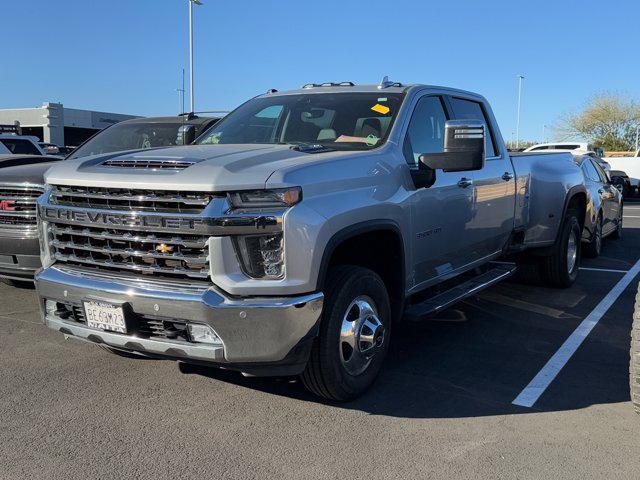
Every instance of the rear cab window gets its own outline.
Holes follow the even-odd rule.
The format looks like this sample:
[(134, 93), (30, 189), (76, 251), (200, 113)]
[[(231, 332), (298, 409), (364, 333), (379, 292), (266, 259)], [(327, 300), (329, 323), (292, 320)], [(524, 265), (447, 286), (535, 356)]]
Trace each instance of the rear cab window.
[(486, 157), (489, 158), (499, 156), (499, 152), (495, 149), (494, 134), (484, 108), (481, 103), (472, 100), (456, 97), (450, 97), (450, 101), (455, 119), (462, 120), (476, 120), (482, 122), (485, 127), (485, 133)]
[(4, 138), (0, 140), (0, 142), (13, 154), (41, 155), (42, 154), (34, 144), (28, 140), (16, 138), (17, 139)]

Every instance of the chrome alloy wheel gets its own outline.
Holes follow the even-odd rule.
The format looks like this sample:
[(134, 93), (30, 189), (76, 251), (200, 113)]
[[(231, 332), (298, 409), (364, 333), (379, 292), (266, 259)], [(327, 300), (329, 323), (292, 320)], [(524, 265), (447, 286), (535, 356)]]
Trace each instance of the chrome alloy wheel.
[(568, 241), (567, 252), (567, 270), (570, 275), (573, 272), (576, 266), (577, 260), (578, 248), (578, 244), (575, 232), (571, 230)]
[(379, 319), (377, 308), (373, 300), (367, 296), (358, 296), (348, 307), (343, 318), (339, 342), (340, 358), (343, 366), (348, 373), (355, 376), (365, 371), (376, 354), (381, 351), (385, 340), (385, 327)]
[(598, 254), (600, 254), (602, 246), (602, 220), (597, 221), (595, 236), (596, 235), (595, 241), (596, 243), (596, 250)]

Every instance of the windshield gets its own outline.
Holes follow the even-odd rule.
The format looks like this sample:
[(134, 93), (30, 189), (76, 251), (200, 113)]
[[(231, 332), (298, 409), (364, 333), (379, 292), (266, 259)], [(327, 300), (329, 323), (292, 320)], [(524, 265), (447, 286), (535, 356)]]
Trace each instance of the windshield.
[(91, 155), (107, 153), (119, 151), (157, 147), (172, 146), (177, 145), (178, 131), (183, 123), (125, 123), (116, 124), (100, 132), (73, 152), (68, 158), (73, 159)]
[(202, 135), (196, 144), (270, 144), (321, 145), (334, 149), (349, 150), (371, 149), (379, 146), (386, 140), (405, 94), (375, 93), (332, 93), (285, 95), (252, 99), (227, 116), (209, 131)]

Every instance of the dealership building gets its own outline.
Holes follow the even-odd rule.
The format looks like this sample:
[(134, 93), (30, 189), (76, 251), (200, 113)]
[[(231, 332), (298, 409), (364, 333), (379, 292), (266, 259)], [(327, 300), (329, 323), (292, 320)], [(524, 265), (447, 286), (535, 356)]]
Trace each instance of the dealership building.
[(13, 125), (18, 121), (24, 135), (32, 135), (37, 137), (42, 141), (61, 146), (76, 146), (101, 129), (121, 121), (139, 117), (131, 115), (76, 109), (64, 107), (62, 103), (44, 102), (40, 108), (0, 109), (0, 124)]

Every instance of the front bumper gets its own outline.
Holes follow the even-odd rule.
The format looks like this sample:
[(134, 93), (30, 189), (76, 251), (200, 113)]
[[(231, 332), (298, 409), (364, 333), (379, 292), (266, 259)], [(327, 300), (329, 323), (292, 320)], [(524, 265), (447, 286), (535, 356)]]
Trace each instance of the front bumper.
[(0, 277), (18, 280), (32, 280), (36, 271), (41, 266), (39, 246), (39, 241), (37, 236), (21, 236), (20, 232), (14, 232), (4, 233), (0, 234)]
[[(42, 271), (35, 278), (43, 318), (46, 326), (70, 336), (120, 349), (200, 363), (214, 364), (256, 374), (299, 373), (304, 368), (306, 347), (301, 349), (301, 345), (309, 345), (315, 336), (323, 304), (323, 294), (317, 293), (293, 297), (229, 298), (214, 287), (204, 288), (180, 287), (82, 272), (64, 267), (53, 266)], [(206, 344), (177, 340), (145, 338), (132, 334), (113, 333), (94, 329), (72, 319), (64, 319), (45, 309), (45, 300), (80, 306), (85, 299), (125, 305), (127, 310), (138, 316), (160, 316), (186, 322), (205, 323), (211, 326), (222, 340), (221, 344)]]

